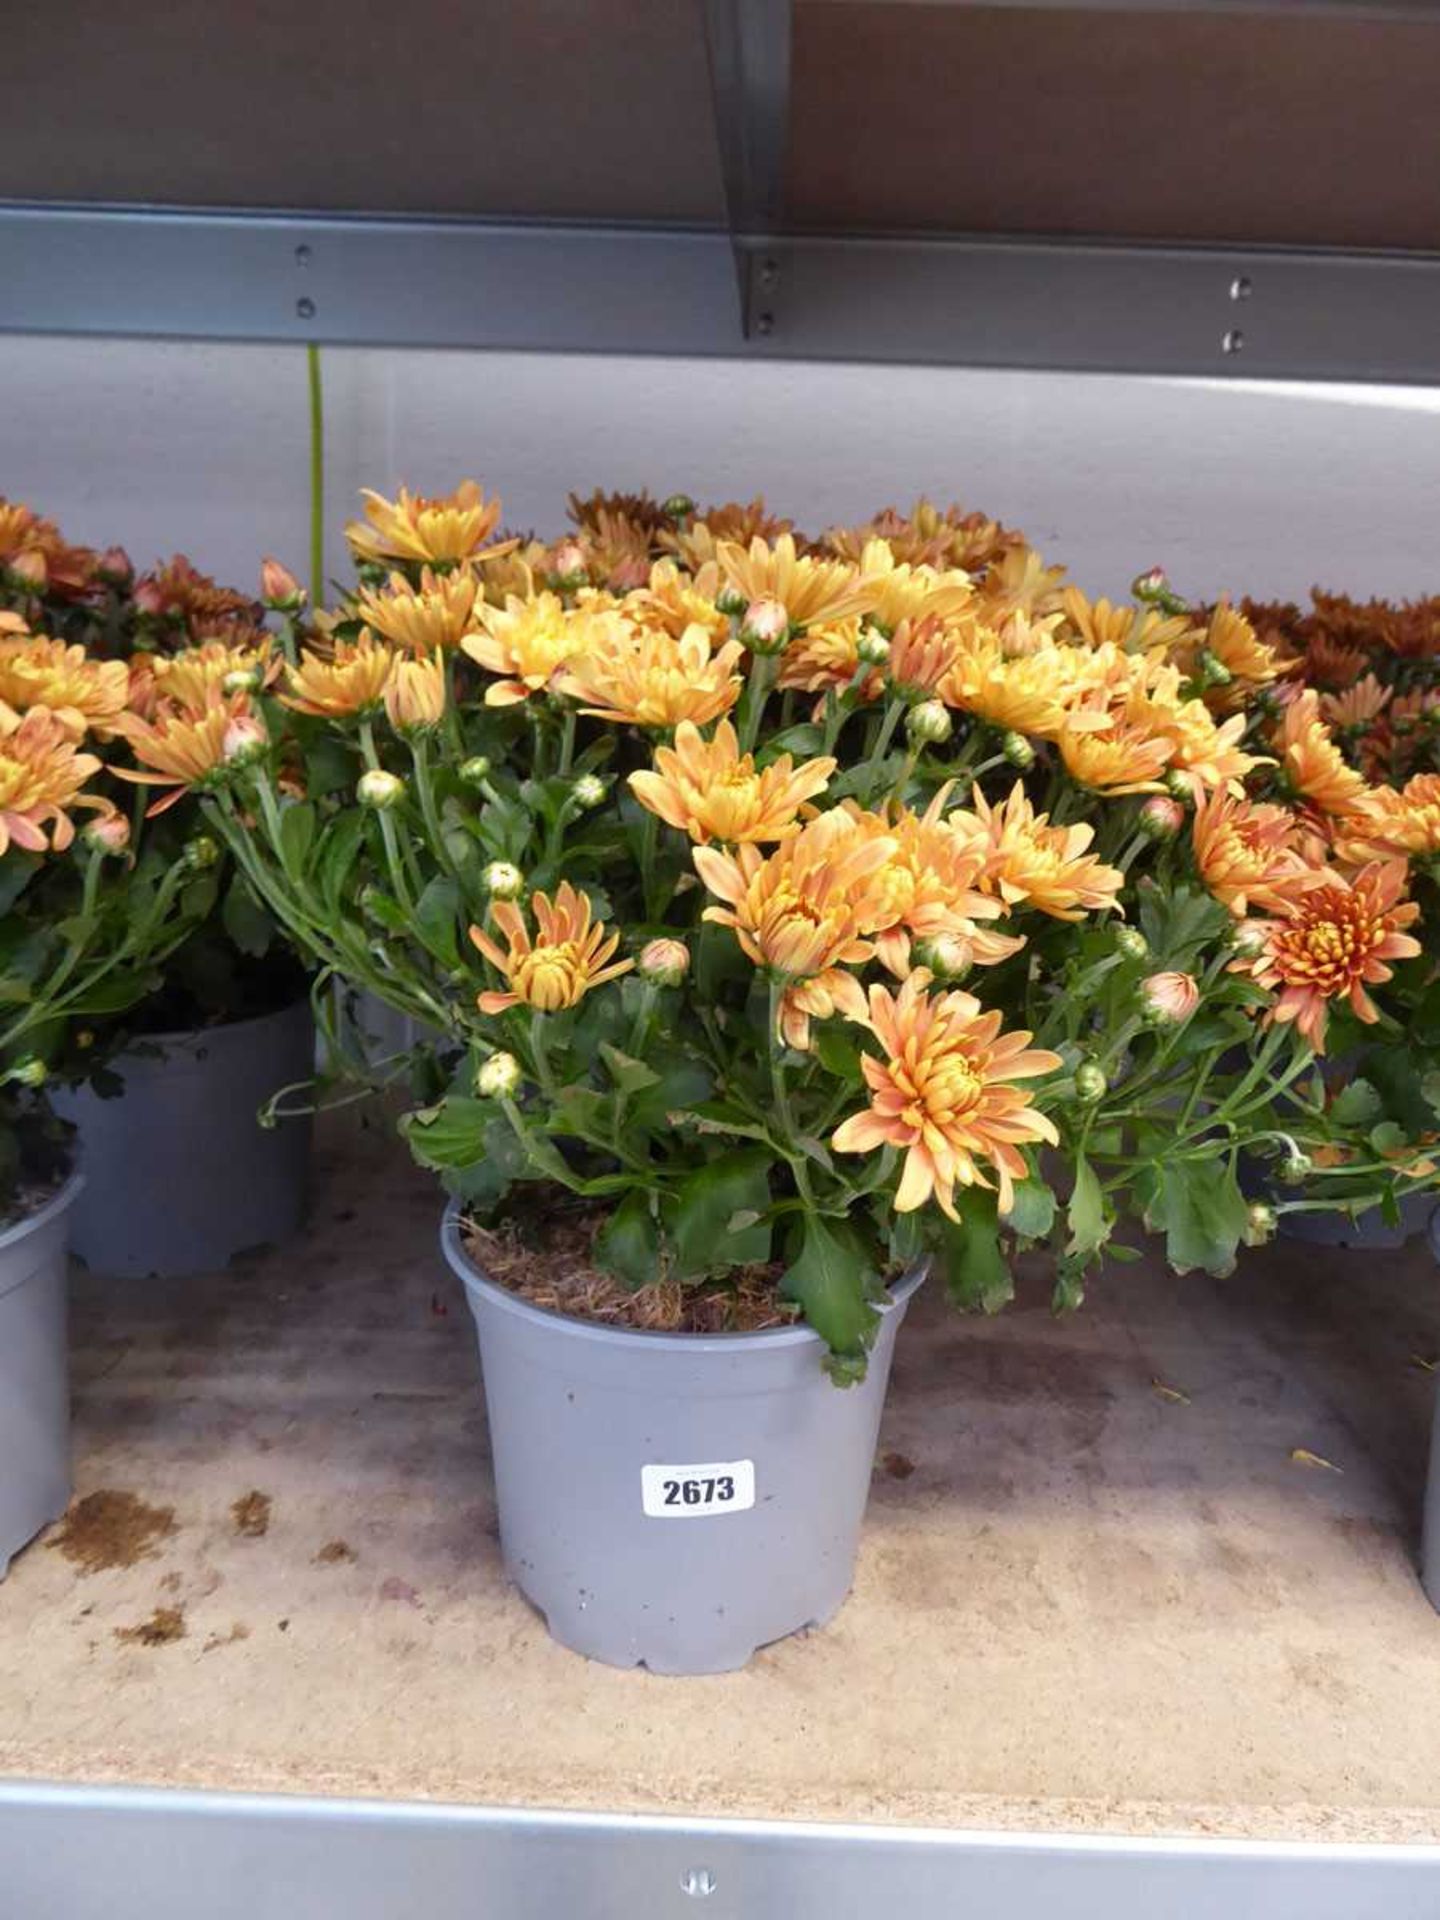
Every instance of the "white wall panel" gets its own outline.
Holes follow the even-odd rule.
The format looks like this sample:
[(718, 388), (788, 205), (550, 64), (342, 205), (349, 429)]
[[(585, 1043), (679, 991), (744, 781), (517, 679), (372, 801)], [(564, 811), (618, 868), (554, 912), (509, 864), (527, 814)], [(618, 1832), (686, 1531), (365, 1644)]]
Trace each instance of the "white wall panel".
[[(568, 488), (603, 484), (726, 497), (764, 490), (774, 505), (815, 526), (925, 493), (982, 507), (1020, 526), (1092, 591), (1121, 592), (1140, 567), (1162, 560), (1185, 590), (1300, 594), (1313, 580), (1363, 593), (1407, 594), (1440, 589), (1440, 392), (1412, 389), (1310, 388), (983, 371), (340, 350), (325, 354), (329, 431), (329, 567), (343, 565), (337, 531), (361, 484), (442, 490), (469, 473), (502, 492), (511, 524), (557, 528)], [(142, 565), (177, 548), (224, 577), (248, 583), (260, 552), (274, 551), (302, 570), (308, 538), (306, 377), (303, 354), (287, 347), (0, 337), (0, 489), (55, 513), (72, 537), (99, 544), (119, 539)]]

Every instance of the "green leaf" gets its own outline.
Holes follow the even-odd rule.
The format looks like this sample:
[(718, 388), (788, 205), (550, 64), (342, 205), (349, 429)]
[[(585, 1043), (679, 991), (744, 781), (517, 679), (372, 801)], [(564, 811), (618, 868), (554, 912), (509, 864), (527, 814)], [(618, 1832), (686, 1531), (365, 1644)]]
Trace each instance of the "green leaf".
[(939, 1215), (939, 1256), (946, 1290), (956, 1305), (967, 1311), (997, 1312), (1013, 1298), (1013, 1279), (1001, 1246), (995, 1194), (974, 1187), (964, 1194), (958, 1223)]
[(880, 1318), (871, 1302), (879, 1281), (857, 1237), (838, 1224), (806, 1213), (800, 1252), (786, 1271), (781, 1282), (782, 1293), (800, 1304), (809, 1324), (829, 1346), (833, 1355), (853, 1364), (836, 1377), (843, 1385), (858, 1377), (854, 1362), (862, 1361), (873, 1341)]
[(1074, 1186), (1067, 1211), (1067, 1221), (1070, 1236), (1065, 1249), (1067, 1254), (1083, 1260), (1104, 1245), (1108, 1232), (1103, 1195), (1098, 1178), (1087, 1160), (1082, 1155), (1076, 1161)]
[(1383, 1104), (1380, 1094), (1371, 1082), (1363, 1078), (1355, 1078), (1337, 1094), (1330, 1106), (1330, 1117), (1338, 1124), (1344, 1126), (1356, 1125), (1367, 1126), (1378, 1120), (1383, 1110)]
[(449, 876), (437, 875), (428, 882), (415, 906), (414, 928), (424, 946), (441, 965), (451, 969), (460, 967), (461, 959), (457, 929), (460, 900), (457, 884)]
[(547, 1128), (550, 1133), (584, 1138), (603, 1137), (609, 1128), (613, 1115), (613, 1098), (582, 1084), (573, 1084), (557, 1090)]
[(689, 1174), (666, 1204), (665, 1224), (673, 1245), (676, 1271), (681, 1278), (714, 1273), (728, 1267), (763, 1262), (770, 1258), (771, 1230), (768, 1220), (758, 1219), (756, 1224), (732, 1235), (726, 1231), (733, 1214), (745, 1209), (764, 1216), (770, 1207), (769, 1174), (771, 1155), (767, 1152), (749, 1149), (717, 1157)]
[(627, 1195), (596, 1235), (593, 1249), (596, 1262), (602, 1269), (614, 1275), (634, 1289), (655, 1282), (660, 1270), (660, 1233), (648, 1193), (636, 1190)]
[(309, 801), (286, 803), (280, 814), (279, 839), (282, 864), (291, 882), (297, 882), (303, 877), (316, 831), (316, 809)]
[(313, 798), (322, 798), (334, 793), (352, 791), (359, 775), (353, 752), (335, 733), (320, 730), (304, 752), (305, 790)]
[(451, 1096), (430, 1107), (419, 1109), (403, 1117), (399, 1125), (415, 1158), (423, 1166), (443, 1170), (468, 1167), (482, 1158), (486, 1151), (486, 1135), (496, 1115), (490, 1102)]
[(1382, 1156), (1388, 1153), (1394, 1153), (1404, 1148), (1407, 1143), (1407, 1137), (1403, 1128), (1395, 1121), (1387, 1120), (1371, 1128), (1368, 1137), (1368, 1144), (1375, 1153)]
[(840, 1027), (825, 1022), (816, 1028), (814, 1036), (814, 1052), (826, 1070), (848, 1085), (859, 1086), (863, 1079), (860, 1050), (846, 1032)]
[(1237, 1251), (1248, 1223), (1247, 1205), (1230, 1160), (1219, 1156), (1209, 1160), (1162, 1163), (1152, 1221), (1165, 1234), (1167, 1261), (1178, 1274), (1199, 1268), (1219, 1278), (1234, 1271)]
[(409, 916), (395, 899), (372, 886), (366, 893), (364, 907), (366, 915), (388, 931), (396, 934), (407, 935), (411, 929)]
[(367, 815), (357, 807), (342, 814), (326, 829), (316, 863), (316, 874), (322, 896), (333, 914), (353, 874), (367, 824)]
[(608, 1042), (601, 1042), (599, 1051), (616, 1086), (624, 1094), (640, 1093), (659, 1084), (660, 1076), (644, 1063), (625, 1054)]
[(248, 884), (240, 873), (236, 871), (224, 896), (221, 907), (221, 923), (230, 942), (239, 952), (253, 958), (261, 958), (268, 951), (275, 934), (274, 925), (269, 915), (256, 899)]
[(32, 877), (43, 865), (41, 856), (20, 850), (12, 844), (0, 858), (0, 914), (7, 913), (15, 903)]
[(657, 1128), (668, 1124), (672, 1113), (688, 1113), (707, 1100), (713, 1089), (712, 1076), (700, 1063), (679, 1059), (669, 1065), (657, 1058), (658, 1078), (653, 1086), (644, 1090), (633, 1100), (629, 1111), (632, 1120), (638, 1127)]
[(1015, 1234), (1026, 1239), (1042, 1239), (1051, 1231), (1056, 1211), (1055, 1196), (1047, 1183), (1035, 1176), (1015, 1184), (1013, 1204), (1008, 1214), (1004, 1216), (1005, 1225)]
[(812, 758), (820, 754), (824, 739), (823, 731), (819, 726), (808, 722), (795, 725), (772, 737), (767, 743), (766, 751), (762, 758), (767, 762), (783, 752), (804, 758)]

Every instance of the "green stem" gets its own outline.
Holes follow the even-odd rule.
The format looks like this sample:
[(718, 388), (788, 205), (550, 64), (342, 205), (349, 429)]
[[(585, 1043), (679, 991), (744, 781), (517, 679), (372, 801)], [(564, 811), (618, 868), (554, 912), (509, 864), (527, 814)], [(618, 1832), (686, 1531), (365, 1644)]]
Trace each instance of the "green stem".
[(309, 396), (310, 514), (311, 613), (318, 611), (323, 604), (325, 594), (324, 579), (325, 473), (323, 392), (320, 347), (312, 342), (306, 347)]
[(577, 712), (575, 708), (567, 705), (564, 715), (559, 764), (556, 772), (561, 776), (568, 776), (571, 771), (576, 736)]
[(770, 654), (758, 654), (753, 657), (749, 680), (743, 696), (739, 746), (742, 754), (752, 752), (757, 741), (764, 708), (779, 669), (778, 657)]

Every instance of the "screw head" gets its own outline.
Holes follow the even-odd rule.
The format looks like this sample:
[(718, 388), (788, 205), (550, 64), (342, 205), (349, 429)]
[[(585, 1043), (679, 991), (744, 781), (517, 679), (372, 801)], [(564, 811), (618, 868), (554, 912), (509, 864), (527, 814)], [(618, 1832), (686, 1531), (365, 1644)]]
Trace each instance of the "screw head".
[(1244, 334), (1239, 328), (1233, 328), (1226, 331), (1222, 339), (1222, 351), (1228, 355), (1237, 354), (1242, 351), (1244, 344)]
[(312, 249), (308, 244), (302, 243), (295, 247), (294, 259), (297, 266), (306, 267), (312, 262)]
[(296, 302), (296, 313), (299, 318), (308, 320), (314, 317), (316, 312), (316, 306), (314, 300), (307, 296), (302, 296)]
[(1249, 299), (1253, 292), (1253, 283), (1248, 275), (1240, 275), (1232, 280), (1229, 292), (1230, 299), (1237, 302)]
[(712, 1871), (705, 1867), (692, 1867), (682, 1874), (680, 1883), (683, 1892), (692, 1897), (707, 1897), (715, 1891), (717, 1883), (716, 1877)]
[(761, 336), (768, 336), (774, 333), (775, 320), (773, 313), (766, 311), (758, 315), (755, 322), (755, 331)]

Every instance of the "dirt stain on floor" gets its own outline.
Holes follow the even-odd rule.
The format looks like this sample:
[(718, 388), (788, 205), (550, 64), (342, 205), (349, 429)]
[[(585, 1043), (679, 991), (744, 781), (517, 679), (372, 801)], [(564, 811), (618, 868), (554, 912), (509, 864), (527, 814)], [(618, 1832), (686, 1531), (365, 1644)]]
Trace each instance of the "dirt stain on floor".
[(270, 1496), (258, 1490), (252, 1490), (232, 1503), (230, 1511), (236, 1532), (245, 1538), (263, 1538), (268, 1531), (273, 1503)]
[(114, 1629), (114, 1638), (123, 1643), (152, 1648), (170, 1644), (187, 1636), (184, 1609), (178, 1606), (156, 1608), (149, 1619), (129, 1627)]
[(355, 1552), (344, 1539), (333, 1539), (322, 1546), (314, 1556), (316, 1563), (323, 1565), (333, 1565), (354, 1561), (356, 1556)]
[(202, 1652), (207, 1654), (224, 1647), (240, 1643), (250, 1638), (251, 1630), (244, 1622), (234, 1622), (227, 1633), (213, 1633), (209, 1635), (202, 1647)]
[(125, 1491), (102, 1488), (73, 1503), (60, 1524), (59, 1532), (46, 1545), (59, 1551), (85, 1575), (107, 1570), (130, 1568), (143, 1559), (154, 1557), (162, 1540), (175, 1532), (174, 1508), (154, 1506)]
[(915, 1472), (915, 1463), (907, 1456), (900, 1452), (892, 1451), (882, 1455), (881, 1465), (888, 1476), (898, 1480), (908, 1479)]

